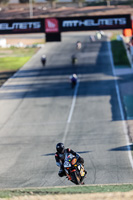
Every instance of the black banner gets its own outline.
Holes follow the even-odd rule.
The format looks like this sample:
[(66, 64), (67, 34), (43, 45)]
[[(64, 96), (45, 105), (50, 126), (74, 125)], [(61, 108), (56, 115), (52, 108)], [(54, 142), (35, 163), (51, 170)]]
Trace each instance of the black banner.
[(44, 18), (34, 19), (26, 19), (6, 20), (0, 20), (0, 34), (13, 34), (34, 33), (53, 33), (57, 33), (69, 31), (80, 31), (101, 30), (121, 29), (130, 28), (131, 28), (131, 19), (130, 15), (126, 14), (128, 15), (117, 15), (99, 16), (95, 16), (77, 17), (57, 18), (48, 18), (42, 19)]
[(0, 20), (0, 34), (15, 34), (32, 33), (36, 33), (45, 32), (44, 27), (44, 19), (18, 19), (16, 20)]
[(71, 31), (81, 31), (98, 30), (103, 30), (120, 29), (131, 28), (131, 19), (130, 15), (126, 14), (128, 15), (112, 15), (100, 16), (96, 16), (78, 17), (72, 17), (62, 18), (58, 18), (59, 22), (60, 31), (62, 32)]

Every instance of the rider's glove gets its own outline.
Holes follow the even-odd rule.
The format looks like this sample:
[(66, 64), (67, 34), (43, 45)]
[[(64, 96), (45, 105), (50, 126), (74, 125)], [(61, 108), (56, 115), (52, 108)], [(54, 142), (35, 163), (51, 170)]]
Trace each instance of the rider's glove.
[(79, 154), (76, 153), (76, 155), (77, 161), (80, 157)]
[(60, 162), (56, 162), (56, 164), (59, 168), (61, 165), (61, 163)]

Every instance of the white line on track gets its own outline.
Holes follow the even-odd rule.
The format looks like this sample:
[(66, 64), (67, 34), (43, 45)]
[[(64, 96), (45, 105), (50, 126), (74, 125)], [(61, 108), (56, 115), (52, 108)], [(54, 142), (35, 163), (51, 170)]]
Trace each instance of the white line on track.
[(72, 116), (75, 105), (77, 94), (78, 89), (79, 85), (79, 81), (78, 81), (76, 86), (75, 89), (73, 97), (73, 99), (70, 111), (68, 118), (67, 123), (70, 123)]
[(109, 55), (110, 55), (111, 64), (114, 77), (115, 84), (116, 90), (118, 101), (120, 111), (121, 115), (122, 122), (125, 135), (126, 139), (126, 141), (128, 149), (128, 154), (132, 169), (133, 169), (133, 159), (132, 157), (130, 145), (131, 143), (129, 142), (128, 131), (127, 125), (125, 120), (124, 113), (121, 100), (120, 95), (120, 93), (117, 79), (115, 79), (116, 75), (114, 68), (113, 57), (112, 58), (111, 47), (110, 42), (108, 42)]
[(62, 142), (65, 143), (65, 142), (67, 135), (69, 127), (69, 125), (71, 121), (72, 116), (74, 109), (76, 101), (77, 95), (79, 84), (79, 79), (78, 81), (75, 88), (72, 102), (71, 107), (68, 118), (65, 130)]

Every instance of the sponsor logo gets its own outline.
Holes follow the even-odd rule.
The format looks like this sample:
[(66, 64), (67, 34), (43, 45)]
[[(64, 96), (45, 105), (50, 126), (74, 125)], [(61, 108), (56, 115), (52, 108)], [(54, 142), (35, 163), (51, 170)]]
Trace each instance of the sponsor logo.
[(49, 20), (47, 21), (48, 25), (48, 28), (55, 28), (56, 26), (54, 23)]
[(58, 21), (58, 20), (54, 18), (49, 18), (51, 19), (45, 19), (45, 31), (46, 33), (55, 32), (59, 32)]
[(82, 26), (87, 27), (91, 26), (89, 27), (94, 26), (115, 26), (126, 25), (127, 23), (127, 19), (125, 18), (109, 18), (107, 19), (98, 19), (97, 22), (93, 19), (77, 20), (66, 20), (62, 22), (62, 27), (80, 27)]
[(26, 30), (24, 31), (39, 29), (41, 28), (41, 23), (39, 22), (14, 22), (14, 24), (13, 22), (10, 26), (9, 23), (0, 23), (0, 30)]

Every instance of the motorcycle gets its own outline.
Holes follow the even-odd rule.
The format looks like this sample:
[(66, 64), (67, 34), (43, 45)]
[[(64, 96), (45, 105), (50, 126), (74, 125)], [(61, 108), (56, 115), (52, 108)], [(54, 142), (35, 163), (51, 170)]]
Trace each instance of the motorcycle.
[(64, 165), (64, 169), (67, 177), (68, 179), (69, 180), (77, 185), (84, 184), (83, 180), (84, 180), (86, 173), (84, 167), (80, 162), (79, 164), (77, 158), (73, 155), (69, 153), (65, 155)]
[(94, 42), (95, 40), (95, 36), (94, 35), (90, 35), (89, 38), (90, 42)]
[(43, 67), (45, 66), (46, 62), (46, 56), (44, 54), (41, 58), (41, 60)]
[(77, 62), (77, 57), (74, 55), (73, 54), (71, 60), (72, 58), (72, 65), (75, 65)]
[(76, 44), (77, 51), (78, 50), (80, 50), (82, 46), (81, 42), (79, 40)]
[(76, 74), (72, 74), (74, 75), (70, 76), (71, 83), (71, 87), (74, 88), (76, 86), (78, 77), (77, 76)]

